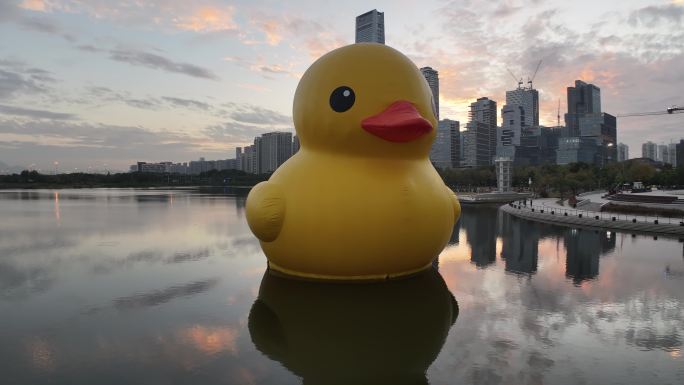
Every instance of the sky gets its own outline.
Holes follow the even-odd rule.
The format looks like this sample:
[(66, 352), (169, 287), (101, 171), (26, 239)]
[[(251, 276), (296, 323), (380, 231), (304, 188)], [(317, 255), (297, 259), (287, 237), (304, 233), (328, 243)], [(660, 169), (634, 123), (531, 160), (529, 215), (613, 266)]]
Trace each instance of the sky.
[[(235, 147), (249, 145), (255, 136), (272, 131), (293, 131), (292, 100), (299, 78), (314, 60), (331, 50), (354, 42), (355, 17), (375, 7), (385, 15), (386, 44), (404, 52), (419, 67), (430, 66), (440, 72), (440, 117), (458, 120), (465, 126), (469, 104), (479, 97), (488, 97), (498, 102), (499, 113), (505, 101), (505, 92), (518, 86), (509, 71), (526, 81), (541, 59), (542, 63), (533, 84), (540, 92), (540, 123), (555, 126), (559, 99), (562, 125), (566, 104), (566, 90), (577, 78), (601, 87), (602, 111), (614, 114), (661, 111), (673, 105), (684, 105), (684, 0), (652, 1), (461, 0), (387, 1), (276, 1), (160, 0), (156, 1), (62, 0), (0, 0), (0, 173), (26, 169), (54, 172), (121, 170), (138, 161), (162, 161), (185, 162), (203, 157), (210, 159), (234, 158)], [(684, 137), (684, 114), (618, 118), (618, 141), (630, 146), (630, 157), (641, 157), (641, 144), (647, 140), (665, 144)]]

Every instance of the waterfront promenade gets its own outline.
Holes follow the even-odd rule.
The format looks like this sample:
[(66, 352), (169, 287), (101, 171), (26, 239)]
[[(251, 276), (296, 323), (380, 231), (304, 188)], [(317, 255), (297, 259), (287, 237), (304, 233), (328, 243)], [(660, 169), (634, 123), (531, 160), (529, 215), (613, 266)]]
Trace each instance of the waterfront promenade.
[(622, 214), (598, 211), (602, 200), (595, 201), (595, 196), (600, 197), (601, 193), (591, 193), (581, 198), (590, 198), (588, 202), (575, 208), (560, 205), (555, 198), (550, 198), (527, 200), (526, 204), (520, 201), (501, 206), (501, 210), (515, 216), (526, 219), (569, 226), (577, 226), (619, 230), (625, 231), (680, 236), (684, 237), (684, 218), (674, 218), (638, 215)]

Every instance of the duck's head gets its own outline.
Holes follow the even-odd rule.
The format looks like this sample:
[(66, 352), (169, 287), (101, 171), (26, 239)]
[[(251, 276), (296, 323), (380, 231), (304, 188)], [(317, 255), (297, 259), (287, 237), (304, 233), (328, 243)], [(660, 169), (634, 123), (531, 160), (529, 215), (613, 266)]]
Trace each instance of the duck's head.
[(405, 55), (388, 46), (374, 43), (361, 43), (347, 46), (331, 51), (314, 62), (301, 78), (294, 97), (293, 113), (294, 123), (302, 148), (368, 156), (410, 158), (427, 158), (435, 135), (436, 119), (432, 94), (421, 72)]

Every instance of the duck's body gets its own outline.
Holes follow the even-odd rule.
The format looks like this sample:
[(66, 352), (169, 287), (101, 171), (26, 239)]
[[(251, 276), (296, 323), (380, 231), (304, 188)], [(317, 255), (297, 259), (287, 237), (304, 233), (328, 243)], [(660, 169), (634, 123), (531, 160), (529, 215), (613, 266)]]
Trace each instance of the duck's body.
[[(317, 82), (314, 90), (306, 88), (307, 77), (317, 79), (316, 69), (322, 65), (333, 66), (338, 63), (323, 60), (334, 52), (316, 62), (300, 82), (295, 101), (295, 126), (302, 142), (302, 149), (278, 169), (269, 180), (258, 185), (250, 193), (247, 203), (247, 218), (250, 226), (259, 239), (272, 269), (291, 275), (325, 279), (381, 279), (414, 273), (427, 267), (447, 243), (460, 210), (456, 197), (444, 184), (428, 158), (436, 123), (433, 115), (425, 119), (419, 115), (430, 115), (429, 90), (417, 68), (408, 74), (420, 76), (391, 85), (409, 102), (390, 103), (397, 96), (384, 94), (368, 99), (366, 106), (355, 106), (357, 114), (364, 117), (388, 108), (385, 112), (363, 121), (363, 128), (369, 132), (386, 120), (387, 110), (395, 117), (398, 108), (400, 118), (411, 115), (415, 119), (424, 119), (416, 124), (394, 125), (408, 132), (404, 139), (402, 132), (371, 134), (360, 129), (361, 122), (353, 116), (334, 113), (319, 119), (311, 119), (308, 114), (317, 114), (318, 104), (297, 104), (301, 96), (316, 93), (321, 85)], [(398, 52), (385, 46), (357, 45), (340, 49), (371, 59), (379, 53), (394, 59)], [(370, 71), (371, 89), (379, 86)], [(427, 127), (426, 132), (416, 134), (416, 127)], [(333, 78), (331, 86), (322, 86), (325, 93), (335, 85)], [(350, 84), (355, 80), (345, 79), (343, 84)], [(362, 84), (353, 87), (364, 90)]]

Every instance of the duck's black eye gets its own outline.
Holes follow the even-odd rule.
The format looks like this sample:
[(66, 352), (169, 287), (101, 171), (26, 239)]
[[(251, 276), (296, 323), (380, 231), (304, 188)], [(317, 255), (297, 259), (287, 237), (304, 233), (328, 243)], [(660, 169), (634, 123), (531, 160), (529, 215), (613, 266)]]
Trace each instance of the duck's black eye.
[(355, 101), (355, 93), (350, 87), (346, 86), (340, 86), (331, 93), (329, 102), (332, 109), (337, 112), (344, 112), (350, 109), (353, 105)]

